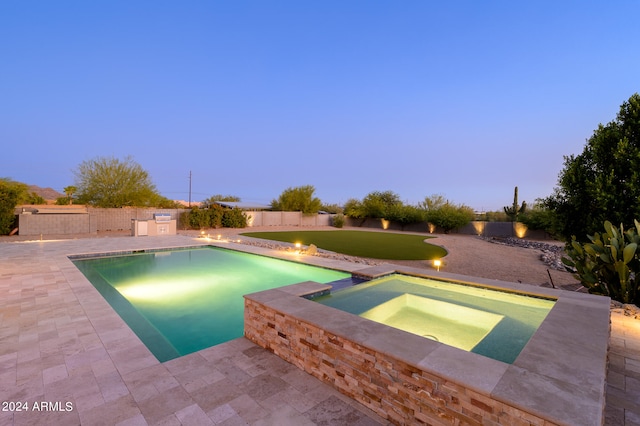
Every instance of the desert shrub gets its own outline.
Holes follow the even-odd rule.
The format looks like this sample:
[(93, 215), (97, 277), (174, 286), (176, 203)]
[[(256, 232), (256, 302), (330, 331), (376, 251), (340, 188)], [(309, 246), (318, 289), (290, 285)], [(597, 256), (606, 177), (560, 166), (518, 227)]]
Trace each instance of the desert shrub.
[(343, 227), (345, 223), (345, 218), (343, 214), (341, 213), (340, 213), (333, 216), (332, 221), (332, 225), (337, 228), (343, 228)]
[(15, 208), (18, 203), (19, 192), (17, 189), (5, 184), (0, 181), (0, 235), (5, 235), (10, 233), (15, 220)]
[(475, 212), (471, 207), (461, 204), (458, 205), (451, 202), (441, 195), (433, 195), (424, 199), (422, 207), (425, 211), (425, 215), (426, 221), (442, 229), (447, 233), (452, 230), (460, 228), (472, 221), (475, 217)]
[(274, 199), (271, 204), (271, 206), (274, 211), (300, 211), (304, 214), (316, 214), (320, 209), (322, 204), (320, 199), (314, 196), (315, 188), (311, 185), (302, 186), (293, 188), (288, 188), (282, 192), (278, 199)]
[(362, 202), (362, 206), (364, 217), (373, 218), (383, 218), (388, 220), (392, 220), (389, 216), (393, 214), (402, 204), (399, 195), (391, 191), (386, 191), (382, 192), (378, 191), (374, 191), (365, 196)]
[(222, 218), (222, 226), (232, 228), (243, 228), (247, 226), (247, 217), (245, 213), (241, 210), (236, 208), (224, 210)]
[(356, 199), (352, 198), (345, 203), (343, 213), (347, 216), (354, 219), (362, 219), (366, 217), (362, 204), (362, 202)]
[(640, 242), (640, 223), (635, 219), (635, 227), (625, 231), (622, 224), (619, 228), (614, 227), (609, 221), (604, 222), (605, 233), (596, 233), (592, 236), (588, 236), (590, 242), (580, 243), (574, 235), (571, 242), (567, 248), (568, 258), (562, 258), (563, 262), (574, 275), (590, 293), (604, 295), (623, 303), (633, 303), (640, 306), (640, 260), (637, 249)]
[(190, 211), (185, 211), (187, 212), (183, 212), (179, 213), (178, 221), (178, 225), (179, 229), (187, 229), (191, 228), (189, 223), (190, 219)]
[(209, 218), (209, 226), (212, 228), (219, 228), (223, 226), (222, 223), (224, 212), (224, 208), (219, 205), (215, 204), (211, 204), (207, 210)]
[(209, 216), (207, 210), (203, 209), (198, 209), (200, 208), (194, 206), (188, 214), (188, 218), (187, 223), (189, 228), (194, 229), (201, 229), (208, 228), (210, 221)]
[(41, 196), (34, 192), (32, 192), (28, 194), (26, 202), (27, 204), (36, 205), (42, 205), (46, 204), (46, 200)]
[(534, 207), (519, 215), (519, 221), (525, 224), (529, 229), (538, 230), (543, 230), (552, 235), (557, 235), (557, 218), (555, 212), (547, 208), (543, 204), (539, 203), (533, 206)]
[(425, 211), (417, 206), (400, 204), (395, 204), (388, 207), (385, 219), (398, 223), (403, 227), (406, 225), (425, 221)]

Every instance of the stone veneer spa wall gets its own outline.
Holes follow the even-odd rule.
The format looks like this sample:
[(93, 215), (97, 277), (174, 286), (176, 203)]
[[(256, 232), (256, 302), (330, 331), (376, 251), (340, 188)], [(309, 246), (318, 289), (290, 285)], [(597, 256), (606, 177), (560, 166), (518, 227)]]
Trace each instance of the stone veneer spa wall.
[[(330, 290), (329, 286), (311, 282), (245, 295), (245, 337), (332, 386), (395, 424), (426, 424), (575, 425), (601, 425), (603, 421), (605, 377), (609, 330), (609, 299), (601, 297), (565, 292), (546, 292), (560, 295), (549, 316), (513, 364), (508, 364), (455, 348), (307, 300), (303, 296)], [(557, 330), (558, 322), (567, 316), (584, 316), (575, 329)]]

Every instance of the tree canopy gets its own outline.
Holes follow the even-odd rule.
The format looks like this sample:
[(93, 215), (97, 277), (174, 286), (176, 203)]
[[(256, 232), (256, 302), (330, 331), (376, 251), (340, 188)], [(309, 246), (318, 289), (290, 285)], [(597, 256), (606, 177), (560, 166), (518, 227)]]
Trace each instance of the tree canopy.
[(10, 233), (13, 224), (15, 220), (15, 209), (18, 204), (27, 197), (27, 185), (7, 178), (0, 178), (0, 235), (4, 235)]
[(105, 208), (116, 208), (128, 206), (144, 207), (165, 205), (170, 201), (157, 193), (155, 185), (151, 182), (149, 174), (129, 156), (122, 160), (111, 157), (98, 157), (82, 162), (74, 173), (76, 178), (77, 197), (80, 203)]
[(272, 209), (278, 211), (300, 211), (304, 214), (316, 214), (320, 209), (322, 204), (320, 199), (314, 196), (315, 188), (311, 185), (305, 185), (307, 186), (293, 187), (288, 188), (281, 193), (278, 199), (274, 199), (271, 204)]
[(544, 200), (544, 205), (556, 213), (558, 233), (569, 242), (574, 234), (581, 242), (601, 228), (606, 220), (619, 225), (632, 226), (635, 219), (640, 219), (640, 96), (636, 93), (622, 104), (615, 120), (605, 125), (600, 124), (589, 139), (581, 155), (564, 156), (564, 167), (559, 176), (557, 186), (551, 196)]

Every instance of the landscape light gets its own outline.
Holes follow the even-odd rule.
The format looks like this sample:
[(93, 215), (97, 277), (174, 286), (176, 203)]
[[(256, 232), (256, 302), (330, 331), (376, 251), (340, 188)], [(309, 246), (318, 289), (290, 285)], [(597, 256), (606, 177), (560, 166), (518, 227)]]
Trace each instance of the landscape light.
[(439, 271), (441, 264), (441, 260), (438, 259), (433, 261), (433, 265), (436, 267), (437, 271)]

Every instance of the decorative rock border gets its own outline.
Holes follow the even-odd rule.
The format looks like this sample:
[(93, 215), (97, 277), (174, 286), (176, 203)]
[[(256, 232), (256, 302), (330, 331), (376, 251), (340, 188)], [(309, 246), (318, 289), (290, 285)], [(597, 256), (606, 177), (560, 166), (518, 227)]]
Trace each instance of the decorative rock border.
[(566, 271), (565, 267), (561, 260), (565, 253), (563, 246), (541, 242), (515, 238), (511, 237), (505, 238), (498, 238), (494, 237), (490, 238), (484, 237), (479, 237), (489, 242), (513, 247), (517, 247), (529, 249), (533, 249), (541, 251), (540, 259), (546, 265), (555, 270)]

